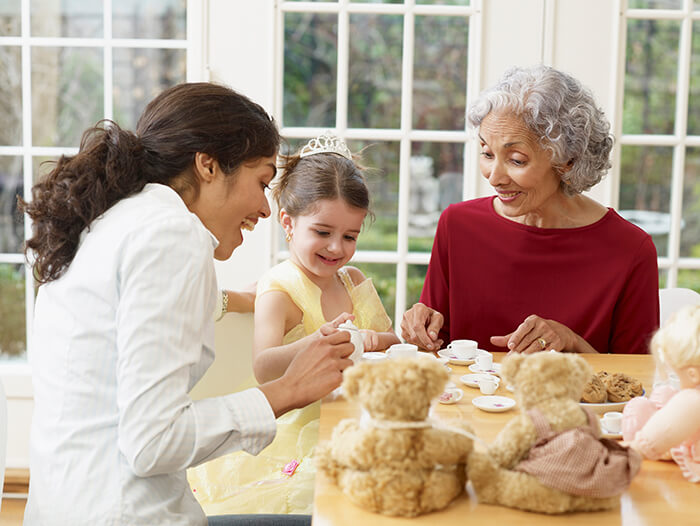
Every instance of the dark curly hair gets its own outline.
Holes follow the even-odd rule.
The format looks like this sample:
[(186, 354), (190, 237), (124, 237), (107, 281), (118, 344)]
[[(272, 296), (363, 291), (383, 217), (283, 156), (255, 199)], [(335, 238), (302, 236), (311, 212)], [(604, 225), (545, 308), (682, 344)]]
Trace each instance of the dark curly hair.
[(218, 161), (224, 173), (234, 178), (241, 164), (257, 159), (275, 155), (279, 147), (280, 137), (275, 122), (262, 107), (228, 87), (210, 83), (183, 83), (165, 90), (150, 102), (139, 119), (135, 133), (121, 129), (116, 123), (105, 119), (83, 133), (78, 154), (74, 156), (61, 156), (51, 171), (33, 186), (31, 202), (19, 201), (19, 206), (32, 220), (33, 236), (25, 243), (25, 256), (32, 252), (34, 272), (38, 282), (45, 283), (58, 279), (70, 265), (77, 251), (81, 234), (96, 219), (121, 199), (137, 193), (148, 183), (160, 183), (170, 186), (182, 196), (186, 194), (197, 197), (199, 189), (192, 167), (196, 152), (206, 153)]

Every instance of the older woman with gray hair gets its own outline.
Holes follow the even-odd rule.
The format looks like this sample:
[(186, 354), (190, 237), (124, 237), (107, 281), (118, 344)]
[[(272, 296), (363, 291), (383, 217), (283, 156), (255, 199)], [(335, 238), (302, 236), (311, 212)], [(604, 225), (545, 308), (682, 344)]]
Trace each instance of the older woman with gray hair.
[(497, 195), (450, 205), (441, 215), (420, 302), (406, 312), (401, 325), (403, 338), (431, 351), (454, 339), (476, 339), (480, 348), (528, 353), (549, 350), (589, 353), (646, 353), (651, 333), (659, 326), (658, 272), (655, 246), (648, 234), (582, 193), (600, 181), (610, 166), (609, 157), (613, 142), (606, 117), (597, 106), (589, 90), (567, 74), (550, 67), (511, 68), (495, 86), (484, 91), (468, 110), (469, 122), (478, 130), (481, 172)]

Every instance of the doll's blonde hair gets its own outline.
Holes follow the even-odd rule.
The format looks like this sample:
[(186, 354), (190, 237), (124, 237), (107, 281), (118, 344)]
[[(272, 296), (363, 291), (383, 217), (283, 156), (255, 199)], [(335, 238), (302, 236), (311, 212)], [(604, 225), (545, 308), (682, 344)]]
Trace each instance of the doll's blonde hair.
[(658, 360), (674, 369), (678, 369), (689, 366), (700, 366), (700, 304), (682, 308), (671, 316), (661, 329), (656, 332), (651, 342), (652, 352)]

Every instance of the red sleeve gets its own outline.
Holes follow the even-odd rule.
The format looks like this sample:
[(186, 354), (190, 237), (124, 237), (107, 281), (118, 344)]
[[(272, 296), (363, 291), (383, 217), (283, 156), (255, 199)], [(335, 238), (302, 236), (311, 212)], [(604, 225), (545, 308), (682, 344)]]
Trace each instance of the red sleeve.
[(627, 280), (615, 307), (612, 323), (612, 333), (610, 337), (609, 352), (620, 354), (649, 354), (649, 343), (654, 331), (659, 327), (659, 303), (657, 253), (651, 237), (647, 237), (641, 246), (632, 264)]
[(440, 215), (427, 272), (420, 298), (420, 302), (441, 313), (444, 317), (444, 324), (438, 336), (446, 342), (450, 341), (449, 334), (450, 319), (449, 302), (449, 248), (448, 237), (449, 233), (447, 222), (448, 208)]

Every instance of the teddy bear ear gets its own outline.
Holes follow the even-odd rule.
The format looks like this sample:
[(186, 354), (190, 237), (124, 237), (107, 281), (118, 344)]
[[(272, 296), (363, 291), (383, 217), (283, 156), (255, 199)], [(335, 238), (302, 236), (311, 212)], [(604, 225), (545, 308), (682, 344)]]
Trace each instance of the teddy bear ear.
[(502, 373), (503, 379), (510, 383), (514, 383), (515, 379), (520, 368), (523, 362), (527, 356), (519, 353), (511, 353), (504, 358), (502, 365)]

